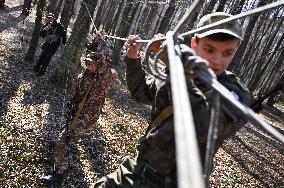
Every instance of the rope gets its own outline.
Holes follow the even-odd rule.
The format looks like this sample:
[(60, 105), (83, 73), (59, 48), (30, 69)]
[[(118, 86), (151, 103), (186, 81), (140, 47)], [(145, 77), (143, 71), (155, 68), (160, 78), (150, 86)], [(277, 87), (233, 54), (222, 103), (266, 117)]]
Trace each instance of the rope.
[(233, 97), (227, 89), (215, 79), (214, 79), (210, 76), (208, 72), (198, 69), (200, 70), (195, 71), (195, 74), (204, 82), (210, 86), (218, 92), (229, 102), (241, 112), (244, 117), (245, 117), (254, 124), (259, 126), (263, 128), (273, 136), (279, 140), (280, 142), (284, 143), (284, 136), (273, 127), (267, 123), (259, 117), (249, 108), (243, 105)]
[[(195, 29), (189, 31), (181, 34), (179, 35), (182, 37), (211, 28), (216, 26), (220, 24), (222, 24), (235, 20), (248, 16), (252, 15), (269, 10), (280, 6), (284, 5), (284, 1), (281, 1), (273, 3), (260, 7), (259, 7), (249, 11), (235, 15), (231, 17), (215, 22), (206, 26), (205, 26)], [(177, 25), (174, 30), (174, 33), (178, 31), (178, 30), (188, 17), (193, 9), (196, 7), (199, 2), (199, 0), (195, 0), (192, 5), (187, 11), (187, 13)], [(163, 40), (165, 40), (165, 37), (162, 37), (164, 38), (153, 40), (137, 40), (136, 42), (144, 43), (155, 42)], [(120, 37), (108, 35), (104, 35), (105, 37), (119, 40), (123, 41), (127, 41), (129, 39)], [(85, 5), (85, 9), (86, 8), (92, 23), (94, 25), (96, 32), (97, 30), (97, 29), (90, 13), (85, 2), (83, 2), (81, 3)]]
[(235, 20), (248, 16), (252, 15), (269, 10), (280, 6), (284, 5), (284, 1), (283, 0), (278, 2), (273, 3), (260, 7), (254, 9), (243, 13), (238, 14), (228, 18), (221, 20), (205, 26), (195, 29), (192, 30), (184, 33), (179, 36), (183, 36), (182, 37), (189, 35), (205, 30), (216, 26), (222, 24)]
[(95, 25), (94, 21), (91, 15), (87, 6), (89, 6), (84, 2), (81, 3), (84, 4), (85, 7), (88, 13), (89, 17), (91, 20), (92, 24), (95, 29), (96, 32), (97, 30), (97, 29)]
[(167, 41), (167, 49), (169, 61), (170, 78), (172, 98), (173, 105), (174, 111), (174, 126), (176, 149), (177, 174), (178, 182), (178, 187), (184, 188), (189, 187), (198, 188), (205, 187), (203, 179), (197, 141), (190, 100), (189, 100), (186, 82), (185, 74), (180, 74), (184, 72), (183, 63), (178, 55), (177, 57), (174, 42), (174, 33), (170, 31), (166, 33)]
[(198, 5), (200, 2), (200, 0), (195, 0), (191, 5), (187, 11), (186, 12), (186, 13), (178, 23), (174, 29), (173, 32), (175, 35), (177, 32), (184, 23), (188, 18), (192, 12)]
[[(106, 35), (103, 36), (105, 37), (115, 39), (123, 41), (128, 41), (128, 39), (114, 36)], [(147, 43), (153, 40), (136, 40), (136, 42), (143, 43)]]
[(209, 183), (209, 177), (213, 166), (213, 162), (214, 152), (216, 146), (216, 142), (218, 134), (218, 127), (220, 108), (220, 95), (216, 92), (214, 92), (213, 95), (213, 104), (211, 110), (209, 128), (207, 138), (206, 151), (204, 167), (204, 174), (207, 187), (208, 187)]

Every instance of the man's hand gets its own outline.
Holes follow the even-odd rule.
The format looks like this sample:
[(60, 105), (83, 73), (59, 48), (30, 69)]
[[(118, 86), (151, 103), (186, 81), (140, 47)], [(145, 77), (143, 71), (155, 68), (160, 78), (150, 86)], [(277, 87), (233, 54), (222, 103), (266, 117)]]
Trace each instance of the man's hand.
[(137, 35), (131, 35), (128, 37), (128, 41), (129, 45), (127, 50), (127, 54), (126, 54), (128, 58), (132, 59), (136, 59), (138, 57), (138, 53), (141, 48), (143, 44), (141, 43), (137, 43), (136, 40), (141, 40), (141, 38)]
[(45, 26), (43, 30), (47, 31), (52, 27), (52, 23), (48, 23), (47, 26)]

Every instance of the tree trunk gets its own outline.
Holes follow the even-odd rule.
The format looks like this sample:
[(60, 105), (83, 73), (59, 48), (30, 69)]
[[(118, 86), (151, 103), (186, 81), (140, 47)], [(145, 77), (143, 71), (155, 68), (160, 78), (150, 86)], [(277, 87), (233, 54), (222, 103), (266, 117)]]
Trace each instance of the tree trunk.
[(149, 37), (152, 37), (155, 33), (156, 32), (152, 30), (153, 24), (155, 25), (155, 23), (154, 23), (157, 16), (158, 16), (159, 12), (156, 11), (159, 10), (159, 6), (161, 5), (155, 4), (153, 5), (152, 5), (151, 9), (149, 10), (151, 10), (147, 19), (145, 23), (144, 30), (143, 32), (147, 34), (146, 35)]
[(226, 4), (227, 0), (219, 0), (218, 6), (216, 12), (220, 12), (224, 11), (224, 8)]
[[(258, 15), (254, 15), (256, 16), (252, 16), (249, 20), (249, 23), (247, 27), (245, 32), (243, 41), (242, 41), (240, 46), (239, 46), (238, 50), (233, 59), (231, 64), (233, 65), (233, 70), (236, 74), (240, 74), (241, 73), (240, 66), (242, 61), (241, 60), (244, 55), (245, 52), (250, 38), (249, 36), (251, 36), (254, 28), (256, 24), (259, 17)], [(265, 0), (261, 0), (258, 5), (261, 6), (265, 4)]]
[(137, 6), (138, 7), (135, 15), (133, 19), (131, 24), (132, 26), (130, 28), (130, 33), (135, 34), (137, 34), (137, 30), (140, 26), (139, 25), (139, 21), (141, 14), (142, 10), (143, 12), (143, 7), (144, 7), (143, 3), (137, 3), (139, 4), (135, 4), (137, 5), (132, 8), (135, 8)]
[(58, 0), (49, 0), (48, 3), (48, 9), (47, 7), (48, 12), (54, 13), (56, 16), (57, 19), (58, 15), (57, 13), (56, 15), (56, 9), (58, 2)]
[[(266, 46), (261, 54), (261, 56), (262, 58), (257, 60), (258, 64), (260, 64), (257, 71), (255, 71), (252, 77), (253, 78), (260, 78), (264, 76), (266, 72), (268, 67), (269, 66), (271, 65), (270, 62), (272, 59), (274, 55), (273, 53), (268, 61), (265, 61), (263, 57), (267, 56), (268, 53), (271, 48), (272, 45), (275, 40), (277, 32), (278, 31), (280, 27), (277, 28), (273, 35), (271, 33), (271, 37), (270, 39), (266, 45)], [(282, 36), (280, 40), (278, 42), (275, 49), (276, 49), (280, 48), (281, 44), (284, 39), (284, 34), (282, 34)], [(282, 19), (279, 26), (283, 23), (283, 21)], [(257, 79), (259, 84), (260, 79)], [(255, 89), (257, 88), (253, 88), (251, 89)], [(256, 84), (255, 87), (257, 86)]]
[(210, 2), (209, 3), (205, 3), (204, 2), (203, 11), (200, 17), (204, 17), (203, 16), (213, 12), (214, 8), (217, 3), (217, 0), (210, 0)]
[(241, 11), (245, 3), (245, 0), (241, 0), (237, 2), (239, 3), (236, 4), (236, 7), (235, 5), (231, 12), (232, 16), (233, 15), (241, 13)]
[[(186, 30), (187, 31), (193, 28), (194, 24), (194, 23), (197, 19), (198, 15), (199, 15), (203, 5), (204, 5), (204, 0), (199, 0), (199, 1), (195, 7), (190, 13), (190, 14), (187, 19), (185, 23), (189, 23), (181, 27), (185, 28), (183, 30), (179, 29), (182, 31)], [(187, 12), (184, 13), (187, 14)]]
[(100, 28), (100, 26), (102, 19), (101, 21), (102, 17), (101, 15), (103, 14), (103, 12), (104, 6), (106, 2), (105, 0), (102, 0), (100, 4), (96, 15), (95, 24), (98, 29)]
[[(278, 91), (273, 92), (273, 94), (268, 97), (267, 104), (268, 106), (273, 107), (274, 104), (276, 103), (278, 95), (280, 91), (281, 90), (276, 90)], [(284, 73), (278, 83), (279, 84), (284, 84)]]
[(111, 32), (112, 34), (116, 32), (116, 27), (119, 20), (119, 18), (123, 8), (123, 1), (120, 1), (119, 6), (118, 4), (118, 9), (111, 24), (111, 28), (109, 32), (108, 31), (109, 35)]
[[(117, 32), (116, 33), (117, 36), (124, 37), (124, 38), (127, 37), (130, 26), (131, 21), (133, 18), (136, 12), (136, 10), (132, 9), (133, 4), (130, 4), (131, 0), (127, 0), (126, 3), (126, 5), (123, 11), (121, 20), (123, 20), (120, 23), (120, 27), (119, 27)], [(124, 43), (123, 41), (117, 40), (116, 41), (114, 45), (113, 58), (112, 58), (114, 63), (118, 65), (120, 54), (120, 52)], [(114, 60), (117, 59), (119, 59), (118, 60)]]
[[(145, 4), (144, 4), (143, 8), (141, 12), (141, 16), (139, 18), (139, 28), (138, 26), (136, 32), (140, 34), (140, 37), (144, 38), (146, 37), (144, 31), (146, 30), (144, 30), (145, 28), (144, 27), (148, 18), (150, 10), (150, 7)], [(131, 25), (131, 22), (130, 23)]]
[(116, 10), (118, 3), (116, 1), (112, 0), (111, 0), (110, 4), (110, 8), (109, 8), (107, 13), (106, 16), (106, 17), (103, 23), (103, 30), (108, 33), (111, 27), (111, 23), (113, 19), (115, 14), (114, 14)]
[(34, 61), (34, 58), (39, 41), (40, 35), (40, 31), (42, 26), (41, 22), (45, 12), (46, 0), (39, 0), (37, 7), (36, 17), (35, 22), (34, 30), (33, 31), (31, 40), (29, 48), (24, 59), (25, 61), (32, 62)]
[(163, 17), (159, 27), (158, 30), (159, 33), (163, 33), (165, 34), (171, 19), (174, 14), (176, 8), (175, 7), (175, 0), (170, 0), (168, 9), (167, 9), (165, 14), (164, 17)]
[[(65, 28), (66, 29), (67, 29), (71, 19), (73, 12), (75, 4), (76, 1), (74, 0), (65, 0), (63, 9), (61, 15), (60, 22)], [(88, 10), (86, 9), (85, 9), (86, 11)]]
[[(86, 13), (86, 10), (85, 3), (88, 7), (91, 15), (92, 17), (94, 12), (95, 6), (94, 6), (97, 2), (98, 1), (88, 0), (83, 0), (78, 16), (74, 24), (73, 30), (71, 35), (65, 47), (62, 55), (57, 65), (56, 69), (54, 73), (50, 78), (50, 81), (56, 83), (60, 85), (63, 84), (66, 79), (72, 77), (81, 69), (80, 58), (83, 52), (86, 43), (90, 28), (91, 23), (91, 19), (88, 13)], [(68, 79), (69, 81), (72, 79)]]
[(57, 16), (55, 17), (58, 17), (61, 11), (62, 7), (64, 3), (64, 0), (58, 0), (58, 1), (55, 12), (53, 13)]

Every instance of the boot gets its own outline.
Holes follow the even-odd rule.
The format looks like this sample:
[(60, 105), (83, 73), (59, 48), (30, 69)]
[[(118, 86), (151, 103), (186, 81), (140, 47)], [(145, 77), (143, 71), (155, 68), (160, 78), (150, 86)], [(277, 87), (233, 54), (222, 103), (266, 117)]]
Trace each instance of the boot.
[(63, 177), (64, 177), (63, 175), (58, 173), (55, 170), (54, 172), (46, 176), (41, 177), (40, 179), (43, 185), (46, 186), (50, 186), (55, 185), (59, 186), (61, 185), (63, 181)]

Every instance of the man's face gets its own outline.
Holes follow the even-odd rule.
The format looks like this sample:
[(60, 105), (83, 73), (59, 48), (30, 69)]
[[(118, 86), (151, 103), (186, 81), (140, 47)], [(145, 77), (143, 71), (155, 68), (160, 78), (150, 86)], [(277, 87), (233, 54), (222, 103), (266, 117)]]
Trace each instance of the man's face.
[(202, 58), (207, 60), (209, 63), (208, 67), (213, 70), (216, 75), (219, 75), (224, 72), (231, 62), (233, 57), (235, 54), (237, 49), (240, 42), (240, 40), (236, 38), (237, 39), (233, 39), (225, 41), (217, 41), (213, 40), (208, 37), (206, 37), (202, 38), (197, 41), (195, 37), (193, 37), (191, 42), (191, 46), (195, 53)]
[(96, 63), (93, 61), (86, 61), (85, 64), (87, 69), (91, 72), (96, 72), (97, 68)]
[(52, 16), (48, 16), (47, 18), (46, 16), (46, 22), (48, 23), (52, 23), (54, 19)]

